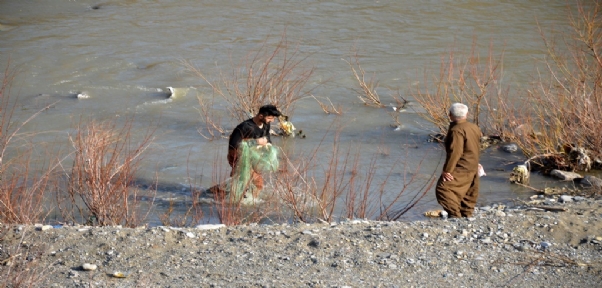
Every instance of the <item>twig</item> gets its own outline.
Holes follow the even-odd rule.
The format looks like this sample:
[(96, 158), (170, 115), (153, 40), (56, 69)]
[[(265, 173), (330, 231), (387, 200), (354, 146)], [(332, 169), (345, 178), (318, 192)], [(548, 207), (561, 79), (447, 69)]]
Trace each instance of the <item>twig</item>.
[(18, 254), (10, 256), (4, 260), (3, 259), (0, 263), (0, 265), (4, 265), (10, 261), (12, 259), (17, 257), (21, 255), (21, 253), (18, 253)]
[(564, 212), (568, 210), (565, 208), (560, 207), (556, 207), (538, 206), (532, 206), (532, 207), (545, 210), (547, 211), (560, 212)]
[(513, 184), (516, 184), (526, 188), (528, 188), (539, 193), (545, 193), (545, 191), (540, 189), (538, 189), (534, 187), (520, 183), (516, 182)]

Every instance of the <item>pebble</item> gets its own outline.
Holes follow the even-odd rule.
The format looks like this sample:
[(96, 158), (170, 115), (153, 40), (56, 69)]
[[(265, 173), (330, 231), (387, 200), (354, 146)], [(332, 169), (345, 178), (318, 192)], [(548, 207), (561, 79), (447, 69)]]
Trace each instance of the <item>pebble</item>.
[(586, 198), (581, 196), (576, 196), (572, 198), (574, 199), (572, 200), (579, 202), (579, 201), (583, 201), (587, 199)]
[(518, 244), (514, 244), (513, 247), (519, 251), (525, 251), (526, 249), (527, 248), (523, 245), (516, 243)]
[(440, 214), (441, 218), (446, 219), (448, 218), (448, 212), (444, 211), (440, 211), (442, 212)]
[(510, 153), (516, 152), (518, 149), (518, 148), (517, 144), (513, 144), (514, 143), (510, 144), (504, 145), (500, 148), (505, 152)]
[(560, 202), (563, 203), (573, 202), (573, 197), (568, 195), (563, 195), (561, 196), (560, 197)]
[(505, 217), (506, 215), (506, 213), (502, 211), (499, 210), (495, 212), (495, 215), (498, 217)]
[(86, 91), (84, 91), (77, 93), (76, 96), (77, 99), (88, 99), (90, 98), (90, 94)]
[(49, 225), (44, 225), (37, 228), (40, 231), (45, 231), (51, 229), (53, 229), (53, 226)]
[(552, 199), (550, 198), (548, 199), (547, 199), (543, 202), (548, 205), (554, 204), (556, 203), (556, 199)]
[(93, 264), (85, 263), (82, 265), (82, 269), (86, 271), (93, 271), (97, 269), (97, 265)]
[(205, 230), (210, 230), (219, 229), (227, 226), (223, 224), (202, 224), (200, 225), (195, 226), (196, 229)]
[(584, 177), (579, 174), (574, 172), (558, 170), (559, 169), (555, 169), (550, 172), (550, 176), (555, 177), (561, 180), (568, 181), (570, 181), (578, 178), (582, 178)]
[(546, 241), (542, 242), (541, 241), (540, 245), (542, 249), (548, 249), (552, 244), (548, 242), (544, 242)]

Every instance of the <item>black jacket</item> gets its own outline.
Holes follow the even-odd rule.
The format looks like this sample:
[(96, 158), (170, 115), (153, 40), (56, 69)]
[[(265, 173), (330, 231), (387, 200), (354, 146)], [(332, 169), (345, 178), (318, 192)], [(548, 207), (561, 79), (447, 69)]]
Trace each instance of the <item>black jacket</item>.
[(252, 118), (251, 118), (241, 123), (235, 128), (230, 136), (229, 141), (229, 150), (236, 150), (241, 142), (248, 139), (257, 139), (262, 137), (266, 137), (269, 143), (271, 143), (270, 134), (270, 124), (264, 124), (262, 128), (261, 128), (254, 123)]

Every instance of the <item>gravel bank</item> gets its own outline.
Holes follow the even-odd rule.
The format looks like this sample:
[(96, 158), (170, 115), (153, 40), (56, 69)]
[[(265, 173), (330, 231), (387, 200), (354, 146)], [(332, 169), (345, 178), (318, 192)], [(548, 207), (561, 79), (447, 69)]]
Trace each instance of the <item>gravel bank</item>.
[[(352, 220), (340, 223), (284, 225), (254, 225), (230, 227), (202, 226), (191, 228), (156, 227), (151, 228), (89, 227), (83, 226), (58, 228), (26, 226), (2, 226), (0, 245), (1, 277), (8, 281), (7, 270), (21, 271), (24, 264), (31, 269), (20, 274), (43, 276), (35, 281), (35, 287), (410, 287), (602, 287), (602, 200), (574, 198), (561, 204), (549, 199), (537, 204), (543, 207), (562, 207), (565, 212), (554, 212), (522, 206), (510, 208), (501, 206), (482, 207), (473, 219), (427, 219), (410, 223)], [(125, 278), (117, 278), (115, 272), (124, 273)]]

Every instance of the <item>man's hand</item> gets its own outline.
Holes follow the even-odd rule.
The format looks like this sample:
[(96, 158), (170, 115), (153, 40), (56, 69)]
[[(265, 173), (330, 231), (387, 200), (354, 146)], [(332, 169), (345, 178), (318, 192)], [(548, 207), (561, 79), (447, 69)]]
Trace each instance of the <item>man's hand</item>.
[(443, 181), (446, 182), (446, 181), (450, 181), (454, 180), (454, 178), (452, 174), (447, 172), (443, 172), (442, 175)]
[(268, 144), (267, 138), (266, 137), (263, 137), (256, 139), (258, 145), (263, 146), (267, 144)]

